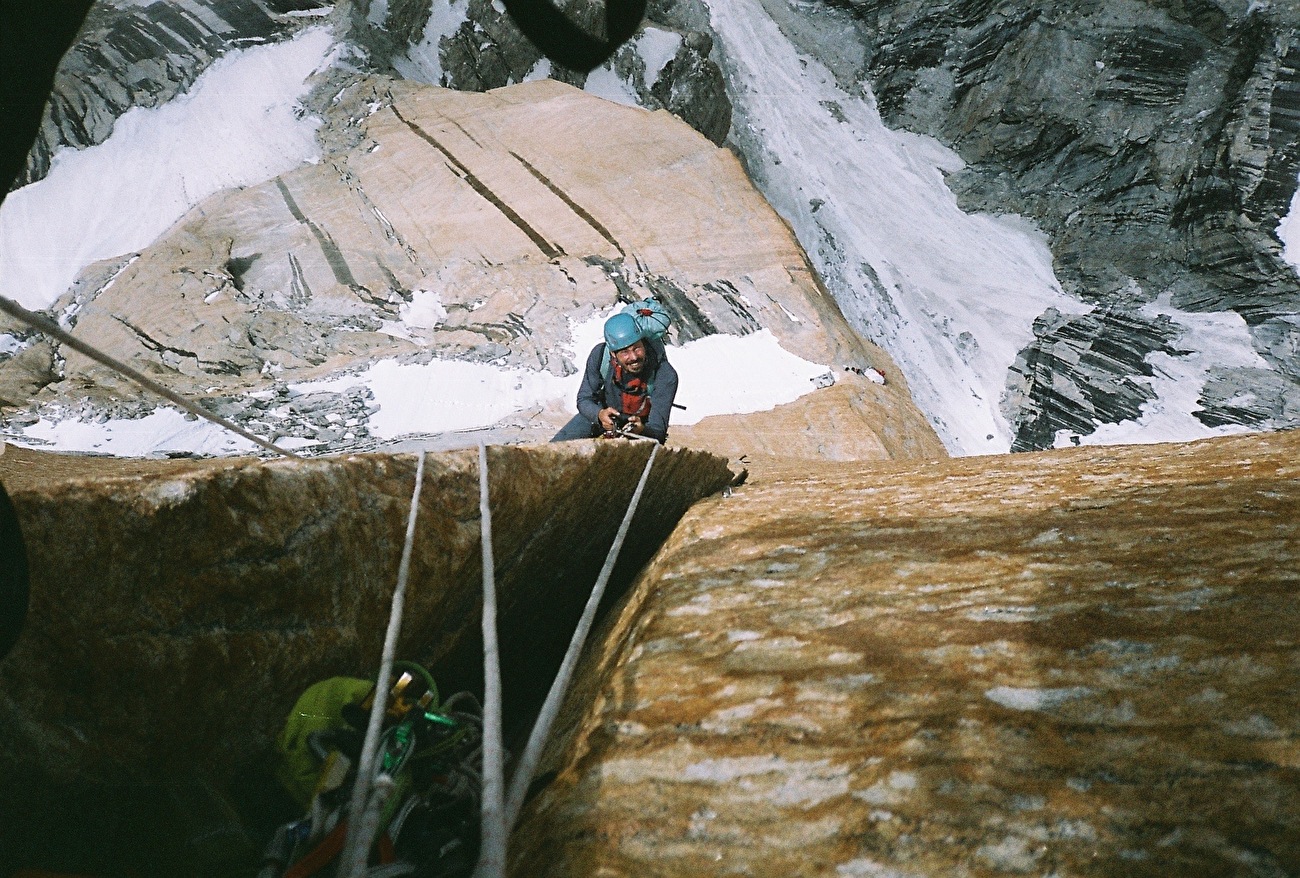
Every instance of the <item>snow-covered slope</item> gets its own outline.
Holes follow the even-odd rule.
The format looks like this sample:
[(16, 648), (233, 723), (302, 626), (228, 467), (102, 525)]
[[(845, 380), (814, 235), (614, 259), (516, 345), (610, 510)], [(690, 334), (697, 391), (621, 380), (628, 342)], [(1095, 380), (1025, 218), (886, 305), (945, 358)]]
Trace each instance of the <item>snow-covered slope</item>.
[(210, 66), (188, 90), (157, 109), (133, 108), (118, 118), (109, 139), (86, 150), (66, 147), (55, 154), (45, 178), (12, 192), (0, 207), (0, 293), (30, 308), (45, 308), (66, 291), (81, 270), (94, 261), (140, 251), (207, 196), (222, 190), (261, 182), (318, 157), (315, 131), (319, 122), (304, 114), (299, 102), (308, 89), (307, 79), (330, 64), (341, 51), (328, 27), (306, 30), (290, 41), (233, 51)]
[(1068, 313), (1090, 310), (1060, 292), (1043, 235), (1017, 218), (967, 214), (959, 209), (943, 178), (963, 165), (959, 157), (930, 138), (889, 130), (882, 124), (868, 86), (846, 92), (820, 62), (795, 50), (757, 0), (727, 0), (710, 4), (711, 23), (719, 38), (736, 119), (733, 137), (743, 146), (751, 173), (775, 207), (791, 224), (835, 297), (858, 330), (890, 351), (907, 375), (918, 404), (928, 413), (951, 451), (960, 454), (1003, 452), (1011, 446), (1012, 430), (999, 409), (1007, 374), (1019, 351), (1032, 340), (1032, 319), (1051, 306)]

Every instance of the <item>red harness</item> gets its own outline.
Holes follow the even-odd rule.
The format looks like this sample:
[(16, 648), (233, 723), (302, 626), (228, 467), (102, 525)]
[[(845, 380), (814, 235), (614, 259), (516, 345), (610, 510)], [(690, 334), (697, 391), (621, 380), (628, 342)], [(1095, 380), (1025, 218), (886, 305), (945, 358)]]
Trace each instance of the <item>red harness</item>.
[(644, 423), (651, 411), (651, 401), (649, 396), (647, 383), (641, 377), (631, 377), (624, 383), (623, 378), (623, 369), (611, 353), (610, 357), (614, 381), (621, 394), (621, 414), (628, 416), (636, 416)]

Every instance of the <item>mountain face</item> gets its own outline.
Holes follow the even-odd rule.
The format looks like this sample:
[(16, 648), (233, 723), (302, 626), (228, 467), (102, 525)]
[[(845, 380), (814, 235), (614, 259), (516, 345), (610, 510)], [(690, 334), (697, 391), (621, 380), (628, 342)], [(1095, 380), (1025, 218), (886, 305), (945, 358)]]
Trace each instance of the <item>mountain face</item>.
[[(750, 178), (794, 231), (818, 275), (853, 328), (897, 361), (920, 408), (952, 453), (985, 453), (1069, 444), (1177, 439), (1300, 424), (1300, 282), (1282, 247), (1300, 159), (1293, 50), (1300, 18), (1296, 3), (1196, 2), (854, 2), (655, 0), (645, 25), (607, 64), (585, 75), (550, 64), (491, 0), (374, 0), (324, 5), (306, 0), (185, 0), (185, 3), (100, 3), (65, 63), (25, 180), (41, 180), (57, 148), (100, 143), (130, 107), (165, 106), (218, 60), (251, 46), (285, 44), (310, 25), (328, 23), (339, 48), (335, 66), (471, 92), (549, 77), (614, 101), (668, 111), (739, 156)], [(601, 28), (602, 4), (572, 0), (566, 10), (594, 32)], [(10, 328), (0, 356), (18, 356), (24, 340)], [(313, 119), (313, 99), (303, 98), (294, 112)], [(39, 385), (24, 368), (15, 393)], [(135, 243), (95, 258), (139, 251)]]
[(930, 134), (954, 147), (968, 164), (949, 181), (964, 209), (1016, 213), (1033, 219), (1050, 238), (1056, 274), (1067, 293), (1095, 307), (1085, 317), (1037, 317), (1034, 342), (1021, 352), (1011, 370), (1007, 411), (1016, 426), (1015, 448), (1043, 447), (1058, 428), (1086, 434), (1089, 418), (1105, 423), (1134, 416), (1134, 406), (1152, 396), (1140, 380), (1151, 352), (1180, 356), (1177, 328), (1142, 309), (1160, 298), (1189, 313), (1236, 312), (1249, 327), (1254, 348), (1275, 375), (1261, 381), (1260, 369), (1225, 365), (1209, 369), (1196, 416), (1205, 424), (1296, 424), (1300, 363), (1296, 359), (1300, 286), (1294, 269), (1283, 261), (1276, 230), (1296, 189), (1300, 133), (1299, 18), (1294, 4), (1194, 3), (844, 3), (837, 4), (853, 17), (864, 37), (865, 65), (886, 123)]
[[(329, 65), (337, 50), (326, 27), (316, 27), (271, 46), (230, 54), (203, 73), (180, 106), (186, 113), (124, 114), (110, 140), (67, 161), (5, 203), (39, 248), (56, 232), (80, 241), (107, 234), (105, 246), (70, 261), (71, 289), (61, 295), (60, 251), (14, 254), (32, 280), (20, 294), (47, 306), (68, 332), (253, 432), (317, 452), (363, 450), (414, 437), (423, 442), (545, 441), (568, 419), (582, 368), (608, 314), (626, 304), (655, 295), (673, 318), (666, 340), (682, 381), (673, 435), (732, 451), (741, 435), (765, 449), (840, 457), (943, 454), (942, 446), (908, 397), (906, 383), (883, 351), (858, 337), (817, 282), (792, 234), (752, 187), (736, 159), (670, 114), (609, 102), (550, 78), (475, 94)], [(76, 352), (0, 322), (11, 355), (0, 362), (0, 400), (27, 410), (7, 416), (3, 433), (20, 441), (119, 454), (238, 452), (240, 444), (208, 427), (171, 418), (116, 373)], [(195, 142), (194, 119), (211, 117), (231, 142), (283, 143), (268, 167), (291, 168), (258, 183), (247, 161), (233, 163), (242, 185), (216, 186), (211, 169), (228, 150)], [(194, 151), (197, 167), (172, 167), (156, 158), (159, 143)], [(258, 92), (269, 78), (272, 98), (298, 95), (301, 113), (285, 114)], [(121, 203), (76, 189), (76, 172), (96, 188), (117, 185)], [(164, 225), (158, 238), (114, 238), (139, 222)], [(799, 398), (831, 392), (837, 415), (826, 421), (826, 404)], [(782, 411), (750, 424), (747, 415), (783, 404)], [(269, 110), (241, 123), (245, 102)], [(139, 183), (99, 183), (104, 173)], [(92, 164), (105, 149), (112, 165)]]
[[(921, 403), (953, 450), (992, 450), (978, 430), (1000, 433), (993, 445), (1025, 450), (1064, 441), (1168, 438), (1228, 425), (1262, 428), (1294, 425), (1300, 412), (1300, 286), (1276, 232), (1294, 194), (1299, 158), (1294, 44), (1300, 19), (1294, 4), (1212, 3), (855, 2), (788, 3), (771, 0), (725, 4), (693, 0), (651, 3), (649, 33), (662, 29), (682, 34), (683, 46), (713, 44), (733, 116), (729, 140), (764, 193), (793, 226), (855, 327), (899, 358)], [(968, 278), (931, 278), (900, 262), (929, 256), (877, 247), (885, 223), (856, 221), (864, 212), (848, 193), (859, 177), (807, 173), (809, 165), (836, 165), (866, 142), (864, 122), (845, 107), (865, 103), (889, 128), (921, 133), (952, 149), (957, 157), (940, 171), (963, 212), (1026, 218), (1046, 237), (1052, 276), (1034, 297), (1018, 289), (1018, 263), (999, 263), (988, 280), (968, 264)], [(442, 83), (472, 90), (532, 71), (536, 53), (517, 52), (511, 28), (489, 4), (470, 2), (453, 22), (434, 16), (419, 38), (407, 30), (409, 57), (440, 57)], [(843, 141), (828, 138), (790, 109), (805, 97), (798, 77), (828, 81), (821, 111), (857, 132)], [(628, 54), (595, 75), (620, 77), (626, 94), (650, 106), (665, 105)], [(678, 55), (670, 70), (699, 85), (670, 85), (715, 106), (712, 68)], [(1016, 302), (994, 326), (983, 325), (972, 297)], [(978, 249), (996, 245), (959, 240), (963, 233), (944, 232), (950, 246)], [(990, 352), (1000, 332), (1016, 335), (1015, 350)], [(698, 110), (669, 106), (710, 136)], [(801, 72), (783, 83), (771, 71), (798, 63)], [(578, 18), (594, 16), (591, 7), (570, 3)], [(791, 50), (782, 61), (770, 49), (781, 41)], [(961, 408), (981, 408), (981, 417), (963, 418)], [(944, 392), (952, 382), (965, 386), (961, 396)], [(481, 52), (465, 51), (472, 33)], [(915, 242), (924, 230), (901, 231)]]
[[(68, 330), (280, 443), (327, 452), (545, 439), (568, 415), (576, 368), (611, 310), (653, 293), (674, 313), (669, 355), (685, 377), (673, 441), (758, 458), (743, 485), (709, 455), (669, 448), (628, 545), (627, 593), (594, 637), (514, 843), (514, 874), (714, 874), (720, 864), (757, 875), (1294, 874), (1300, 864), (1295, 593), (1300, 497), (1296, 430), (1149, 448), (1064, 448), (1017, 456), (985, 452), (1208, 435), (1296, 424), (1297, 304), (1281, 234), (1295, 175), (1289, 57), (1296, 7), (1278, 2), (1049, 4), (655, 0), (647, 26), (606, 65), (584, 76), (551, 67), (519, 36), (496, 2), (380, 0), (324, 6), (119, 0), (97, 8), (63, 78), (28, 178), (0, 210), (0, 292), (51, 313)], [(0, 798), (0, 862), (67, 872), (196, 872), (192, 850), (169, 869), (133, 838), (178, 849), (214, 834), (177, 796), (263, 753), (302, 684), (335, 673), (371, 673), (413, 472), (409, 455), (357, 454), (307, 461), (124, 461), (9, 450), (0, 461), (33, 560), (30, 629), (0, 666), (0, 752), (14, 781)], [(534, 645), (558, 646), (584, 594), (644, 449), (626, 442), (491, 451), (505, 628), (512, 711), (547, 685)], [(105, 453), (230, 455), (244, 449), (23, 326), (0, 320), (0, 435)], [(405, 645), (462, 686), (481, 680), (474, 649), (476, 463), (458, 451), (430, 461)], [(568, 5), (595, 28), (599, 3)], [(188, 836), (165, 829), (193, 815)]]

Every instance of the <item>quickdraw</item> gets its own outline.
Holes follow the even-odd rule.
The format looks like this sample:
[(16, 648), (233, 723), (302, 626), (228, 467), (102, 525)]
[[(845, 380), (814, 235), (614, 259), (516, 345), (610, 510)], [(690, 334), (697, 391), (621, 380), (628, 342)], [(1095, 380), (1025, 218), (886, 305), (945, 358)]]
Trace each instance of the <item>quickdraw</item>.
[[(373, 765), (372, 789), (387, 797), (380, 810), (374, 844), (365, 853), (365, 860), (397, 869), (438, 866), (437, 874), (465, 874), (471, 867), (473, 828), (482, 783), (476, 766), (481, 758), (481, 707), (470, 693), (458, 693), (439, 706), (437, 687), (431, 675), (418, 663), (394, 662), (398, 678), (391, 689), (384, 714), (385, 725)], [(341, 724), (311, 732), (306, 743), (321, 767), (306, 815), (278, 828), (263, 857), (259, 878), (309, 878), (328, 869), (337, 872), (354, 819), (347, 794), (356, 776), (361, 739), (356, 726), (365, 724), (367, 711), (378, 695), (373, 689), (366, 697), (337, 707)], [(320, 690), (332, 681), (323, 681), (312, 689)], [(355, 691), (336, 685), (336, 692)], [(310, 703), (322, 710), (320, 698)]]

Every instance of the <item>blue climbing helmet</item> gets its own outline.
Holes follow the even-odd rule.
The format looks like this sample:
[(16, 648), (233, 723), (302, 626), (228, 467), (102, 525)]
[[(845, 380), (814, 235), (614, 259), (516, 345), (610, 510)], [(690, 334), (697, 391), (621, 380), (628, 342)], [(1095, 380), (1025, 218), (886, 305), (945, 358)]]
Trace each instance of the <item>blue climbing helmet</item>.
[(604, 325), (604, 340), (610, 352), (617, 352), (643, 340), (642, 328), (633, 316), (627, 313), (618, 313), (609, 318)]

